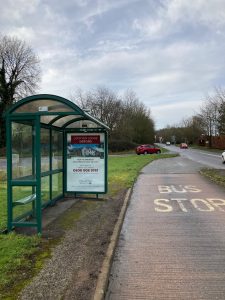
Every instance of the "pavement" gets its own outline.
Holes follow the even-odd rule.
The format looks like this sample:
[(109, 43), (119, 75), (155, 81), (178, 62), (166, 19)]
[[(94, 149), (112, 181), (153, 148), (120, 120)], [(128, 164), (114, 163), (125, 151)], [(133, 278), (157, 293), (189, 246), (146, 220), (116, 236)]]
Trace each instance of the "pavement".
[(225, 299), (225, 193), (225, 189), (214, 184), (199, 175), (198, 171), (202, 165), (180, 157), (169, 159), (157, 160), (143, 169), (134, 186), (116, 249), (109, 277), (109, 284), (105, 296), (105, 300), (131, 300), (144, 299), (148, 300), (193, 299), (199, 300), (204, 299)]

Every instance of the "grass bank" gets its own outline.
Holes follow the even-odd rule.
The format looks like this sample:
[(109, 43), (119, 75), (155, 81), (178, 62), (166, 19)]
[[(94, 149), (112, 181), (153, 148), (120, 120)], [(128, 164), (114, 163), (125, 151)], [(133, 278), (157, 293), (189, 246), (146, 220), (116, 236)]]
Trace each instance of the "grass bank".
[[(0, 299), (16, 299), (17, 294), (41, 266), (46, 253), (47, 253), (46, 257), (49, 257), (52, 243), (45, 239), (37, 236), (29, 237), (13, 233), (6, 235), (0, 235)], [(121, 191), (132, 186), (142, 168), (149, 163), (156, 159), (172, 157), (177, 155), (161, 154), (159, 155), (143, 155), (113, 156), (109, 157), (108, 175), (109, 187), (108, 196), (112, 197)], [(0, 213), (1, 227), (6, 223), (6, 183), (2, 182), (0, 185)], [(76, 218), (83, 214), (80, 211)], [(71, 220), (67, 223), (71, 225)]]
[(33, 261), (31, 258), (34, 253), (37, 252), (37, 248), (40, 243), (40, 239), (37, 235), (30, 237), (14, 234), (16, 233), (11, 233), (7, 235), (0, 235), (0, 299), (14, 299), (9, 295), (11, 292), (11, 287), (15, 287), (13, 293), (15, 293), (18, 288), (18, 286), (22, 287), (22, 281), (25, 285), (25, 279), (27, 279), (27, 274), (32, 272), (33, 265)]
[(109, 157), (109, 195), (113, 195), (123, 188), (128, 188), (132, 186), (142, 168), (149, 163), (157, 159), (172, 157), (177, 155), (165, 154), (156, 154), (152, 155), (143, 155), (137, 156), (139, 155), (119, 156), (113, 156)]
[(5, 228), (6, 228), (7, 212), (7, 185), (6, 181), (0, 181), (0, 231)]
[(194, 149), (200, 150), (203, 151), (215, 153), (220, 154), (222, 154), (223, 150), (218, 149), (214, 148), (204, 147), (206, 146), (193, 145), (189, 145), (189, 148)]
[(225, 187), (225, 170), (221, 169), (211, 169), (205, 168), (200, 171), (200, 174), (208, 178), (212, 181), (224, 187)]

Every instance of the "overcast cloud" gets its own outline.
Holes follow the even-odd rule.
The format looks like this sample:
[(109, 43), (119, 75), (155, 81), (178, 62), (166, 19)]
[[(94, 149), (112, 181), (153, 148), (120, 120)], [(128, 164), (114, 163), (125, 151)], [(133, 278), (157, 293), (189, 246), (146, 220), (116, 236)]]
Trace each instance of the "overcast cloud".
[(161, 128), (179, 122), (182, 118), (190, 116), (197, 112), (206, 95), (213, 91), (215, 87), (225, 87), (225, 0), (219, 0), (69, 0), (0, 0), (0, 34), (15, 36), (26, 41), (34, 50), (41, 60), (42, 78), (40, 93), (47, 93), (59, 95), (68, 98), (78, 88), (89, 90), (102, 85), (122, 94), (128, 88), (134, 90), (141, 101), (150, 108), (157, 128)]

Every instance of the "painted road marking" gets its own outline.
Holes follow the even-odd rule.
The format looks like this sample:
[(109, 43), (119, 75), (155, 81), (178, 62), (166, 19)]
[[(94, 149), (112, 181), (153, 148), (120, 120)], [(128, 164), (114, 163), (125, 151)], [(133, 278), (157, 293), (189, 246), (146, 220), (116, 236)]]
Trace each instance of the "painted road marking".
[(187, 213), (193, 209), (198, 211), (205, 212), (209, 212), (220, 211), (225, 212), (225, 200), (220, 198), (208, 198), (204, 199), (200, 198), (192, 198), (190, 199), (186, 197), (182, 197), (184, 194), (189, 195), (193, 193), (199, 193), (203, 191), (194, 185), (157, 185), (159, 194), (169, 194), (173, 193), (182, 195), (181, 197), (159, 198), (154, 200), (155, 207), (155, 211), (160, 212), (171, 212), (176, 209), (184, 213)]
[(190, 203), (192, 208), (196, 209), (197, 211), (206, 212), (220, 211), (225, 212), (225, 199), (215, 198), (208, 198), (204, 199), (198, 198), (189, 199), (185, 198), (169, 198), (171, 199), (164, 198), (154, 199), (155, 209), (155, 211), (160, 212), (167, 213), (173, 211), (175, 207), (173, 206), (179, 207), (180, 211), (186, 213), (190, 211)]
[(184, 205), (183, 202), (184, 201), (188, 200), (184, 198), (171, 198), (171, 201), (177, 201), (178, 204), (181, 210), (181, 211), (185, 212), (189, 212), (188, 211)]
[(160, 207), (155, 207), (155, 211), (160, 212), (169, 212), (173, 211), (173, 207), (172, 206), (162, 202), (168, 202), (171, 200), (167, 199), (155, 199), (154, 201), (155, 205), (157, 205)]
[[(202, 211), (213, 211), (215, 210), (213, 206), (203, 199), (192, 199), (190, 200), (192, 204), (197, 210)], [(202, 204), (202, 202), (205, 206), (205, 208), (202, 207), (202, 205), (200, 207), (200, 203)]]
[(197, 152), (202, 154), (205, 155), (217, 157), (221, 157), (221, 155), (218, 155), (206, 153), (202, 152)]
[(180, 185), (158, 185), (158, 189), (159, 193), (198, 193), (202, 191), (202, 190), (193, 185), (184, 185), (186, 186)]

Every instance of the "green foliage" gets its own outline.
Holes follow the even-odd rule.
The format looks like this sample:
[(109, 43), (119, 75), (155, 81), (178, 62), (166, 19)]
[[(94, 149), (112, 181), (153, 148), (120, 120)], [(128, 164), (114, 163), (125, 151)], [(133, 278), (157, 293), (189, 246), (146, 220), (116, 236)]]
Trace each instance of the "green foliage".
[(221, 104), (220, 102), (218, 114), (219, 115), (217, 120), (218, 122), (218, 129), (220, 134), (225, 135), (225, 102), (222, 102)]
[(108, 144), (109, 150), (113, 152), (117, 152), (122, 151), (129, 150), (133, 149), (134, 150), (137, 145), (137, 144), (132, 142), (128, 140), (111, 139), (110, 139)]
[(155, 131), (154, 128), (154, 123), (151, 117), (150, 112), (144, 105), (144, 104), (139, 101), (135, 94), (130, 91), (125, 97), (123, 104), (123, 110), (122, 115), (112, 132), (111, 137), (115, 139), (122, 140), (126, 141), (127, 140), (137, 144), (152, 143), (154, 140)]
[(0, 180), (0, 230), (6, 228), (7, 212), (7, 186), (6, 182)]
[(210, 179), (212, 181), (216, 183), (225, 187), (225, 170), (221, 169), (211, 169), (205, 168), (201, 170), (200, 173), (201, 174), (206, 177)]
[(22, 276), (23, 272), (28, 271), (32, 264), (32, 260), (28, 259), (31, 255), (37, 251), (37, 247), (41, 239), (36, 236), (28, 237), (27, 236), (17, 235), (15, 233), (11, 233), (7, 235), (0, 235), (0, 246), (1, 244), (0, 251), (0, 298), (2, 298), (1, 293), (6, 291), (7, 287), (8, 288)]
[(178, 155), (164, 154), (159, 155), (155, 154), (153, 155), (142, 155), (138, 156), (138, 155), (119, 156), (109, 157), (109, 194), (113, 194), (117, 193), (121, 189), (128, 188), (132, 186), (138, 175), (140, 170), (146, 165), (154, 160), (164, 158), (172, 157)]
[(110, 157), (109, 160), (109, 193), (111, 194), (115, 194), (121, 189), (130, 187), (136, 178), (140, 169), (153, 160), (154, 160), (154, 157), (149, 155), (150, 156), (145, 156), (129, 155), (131, 156), (115, 157)]
[[(0, 235), (0, 299), (14, 299), (12, 296), (16, 299), (16, 295), (33, 275), (42, 268), (44, 259), (50, 256), (50, 243), (46, 241), (48, 245), (43, 246), (40, 237), (36, 236), (29, 237), (11, 233), (7, 235)], [(108, 196), (112, 196), (127, 188), (131, 187), (138, 175), (140, 170), (147, 164), (156, 159), (171, 157), (175, 155), (162, 154), (160, 155), (143, 155), (113, 156), (109, 157), (109, 191)], [(89, 210), (94, 209), (97, 205), (101, 205), (97, 202), (83, 202), (84, 204), (80, 210), (71, 212), (68, 210), (65, 214), (64, 220), (59, 221), (61, 226), (65, 229), (69, 228), (74, 221), (85, 216)], [(1, 183), (0, 212), (2, 212), (3, 206), (6, 211), (6, 183)], [(6, 216), (0, 214), (0, 220), (4, 219)], [(43, 247), (43, 251), (39, 251), (40, 247)], [(2, 224), (7, 220), (5, 219)]]
[(202, 122), (201, 118), (197, 116), (194, 116), (182, 121), (184, 122), (177, 126), (168, 126), (165, 128), (158, 130), (156, 134), (157, 134), (158, 139), (161, 138), (163, 142), (169, 141), (172, 143), (181, 144), (179, 143), (185, 142), (189, 144), (197, 143), (202, 133), (204, 133), (204, 129), (202, 127)]
[(5, 146), (6, 136), (6, 132), (5, 123), (2, 117), (4, 112), (19, 98), (33, 93), (37, 88), (40, 77), (40, 73), (39, 60), (33, 52), (31, 48), (22, 41), (14, 37), (6, 36), (0, 36), (0, 133), (1, 137), (0, 142), (0, 146), (3, 147)]

